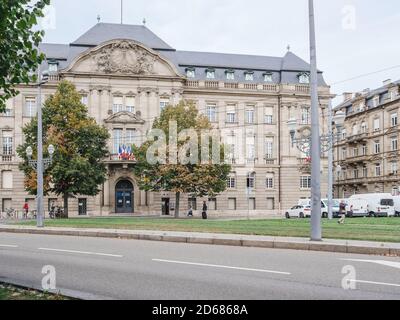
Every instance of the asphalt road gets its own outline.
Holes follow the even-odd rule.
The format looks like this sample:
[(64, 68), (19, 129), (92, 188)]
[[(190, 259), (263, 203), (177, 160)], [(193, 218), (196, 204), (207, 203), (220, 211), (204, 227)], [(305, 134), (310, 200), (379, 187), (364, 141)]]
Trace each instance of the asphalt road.
[(338, 300), (361, 299), (400, 299), (400, 258), (347, 254), (222, 246), (112, 239), (0, 233), (0, 280), (36, 287), (41, 287), (43, 275), (42, 268), (46, 265), (54, 266), (56, 273), (56, 287), (62, 293), (72, 293), (86, 299), (176, 299), (180, 300), (239, 299), (321, 299)]

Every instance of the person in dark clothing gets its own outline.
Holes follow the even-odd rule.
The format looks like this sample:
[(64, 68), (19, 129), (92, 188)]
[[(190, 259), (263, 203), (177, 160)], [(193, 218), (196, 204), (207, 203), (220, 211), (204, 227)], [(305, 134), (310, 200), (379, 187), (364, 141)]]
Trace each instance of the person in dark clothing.
[(188, 216), (187, 214), (188, 217), (193, 217), (193, 211), (192, 206), (189, 206)]
[(203, 219), (207, 219), (207, 212), (208, 208), (206, 202), (206, 201), (203, 202), (202, 213), (202, 217)]
[(339, 206), (339, 212), (340, 218), (338, 222), (340, 224), (344, 224), (346, 216), (346, 203), (343, 201), (342, 200)]

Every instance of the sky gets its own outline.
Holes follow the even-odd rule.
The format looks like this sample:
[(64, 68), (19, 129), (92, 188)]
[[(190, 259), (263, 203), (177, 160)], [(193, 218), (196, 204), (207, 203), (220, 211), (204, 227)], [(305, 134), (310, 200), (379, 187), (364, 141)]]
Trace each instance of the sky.
[[(184, 50), (279, 56), (283, 56), (290, 44), (290, 50), (308, 62), (309, 60), (308, 0), (123, 0), (123, 22), (127, 24), (140, 24), (146, 18), (146, 26), (174, 48), (180, 50)], [(338, 94), (335, 103), (342, 101), (342, 92), (358, 92), (368, 88), (379, 88), (385, 79), (400, 80), (400, 43), (399, 39), (400, 21), (400, 0), (315, 0), (318, 66), (324, 73), (325, 80), (331, 85), (333, 93)], [(101, 16), (101, 22), (120, 23), (121, 17), (120, 0), (53, 0), (47, 16), (42, 23), (46, 30), (44, 42), (57, 43), (70, 43), (97, 23), (97, 15)], [(371, 73), (375, 74), (353, 79), (352, 78)], [(374, 72), (390, 68), (392, 69), (376, 73)], [(353, 80), (341, 82), (348, 79)]]

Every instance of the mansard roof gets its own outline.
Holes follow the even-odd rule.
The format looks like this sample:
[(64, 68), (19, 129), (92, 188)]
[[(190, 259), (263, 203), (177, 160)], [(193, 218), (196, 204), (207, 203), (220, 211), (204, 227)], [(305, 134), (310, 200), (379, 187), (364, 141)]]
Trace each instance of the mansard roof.
[[(63, 44), (41, 44), (40, 48), (46, 55), (49, 61), (54, 59), (58, 61), (60, 69), (67, 68), (76, 57), (85, 51), (108, 41), (116, 39), (124, 39), (136, 41), (156, 51), (174, 64), (179, 71), (184, 75), (186, 74), (186, 68), (196, 68), (196, 75), (195, 80), (206, 79), (206, 69), (211, 68), (215, 68), (215, 80), (226, 80), (226, 70), (230, 70), (235, 71), (235, 81), (245, 81), (245, 71), (254, 71), (253, 80), (247, 81), (256, 83), (263, 82), (263, 77), (266, 72), (272, 73), (274, 83), (298, 83), (298, 74), (304, 72), (309, 72), (311, 66), (305, 61), (293, 53), (289, 51), (282, 57), (251, 55), (233, 54), (209, 52), (180, 51), (173, 48), (161, 39), (146, 27), (137, 25), (127, 25), (104, 23), (99, 23), (69, 45)], [(321, 70), (319, 73), (319, 82), (321, 86), (326, 86)]]

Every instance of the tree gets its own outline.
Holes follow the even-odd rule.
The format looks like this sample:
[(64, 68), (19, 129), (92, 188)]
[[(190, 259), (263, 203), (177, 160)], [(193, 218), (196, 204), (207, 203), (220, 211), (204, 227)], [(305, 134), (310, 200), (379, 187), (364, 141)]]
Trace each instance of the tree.
[(44, 31), (34, 31), (33, 28), (38, 24), (38, 18), (43, 17), (43, 9), (50, 4), (50, 0), (41, 0), (37, 1), (25, 0), (0, 0), (0, 91), (4, 91), (0, 95), (0, 113), (4, 112), (5, 108), (5, 102), (19, 93), (15, 88), (16, 85), (23, 83), (27, 84), (36, 80), (36, 76), (30, 77), (31, 71), (35, 71), (45, 58), (44, 54), (39, 54), (38, 47), (44, 35)]
[[(47, 99), (43, 108), (43, 125), (44, 139), (43, 144), (45, 151), (50, 144), (54, 145), (56, 150), (53, 157), (53, 162), (50, 168), (45, 172), (45, 194), (52, 193), (63, 196), (65, 217), (68, 217), (68, 199), (77, 195), (96, 196), (99, 192), (99, 186), (106, 181), (106, 166), (102, 161), (108, 154), (107, 142), (109, 134), (106, 128), (98, 125), (94, 119), (89, 117), (86, 106), (81, 103), (81, 97), (73, 84), (67, 81), (62, 81), (59, 85), (56, 93)], [(26, 148), (31, 145), (36, 155), (37, 145), (37, 118), (33, 118), (23, 129), (25, 142), (17, 148), (18, 155), (26, 161), (19, 166), (25, 172), (25, 188), (32, 194), (36, 194), (37, 183), (35, 171), (29, 166), (26, 154)]]
[[(161, 130), (168, 138), (168, 144), (159, 147), (155, 155), (165, 159), (165, 161), (150, 162), (148, 156), (150, 149), (154, 146), (154, 142), (148, 141), (134, 151), (137, 163), (134, 169), (134, 174), (140, 189), (147, 191), (166, 191), (175, 192), (175, 217), (179, 218), (179, 210), (180, 194), (186, 193), (199, 197), (212, 196), (225, 191), (229, 174), (232, 166), (223, 163), (224, 155), (224, 148), (221, 144), (216, 145), (218, 155), (223, 162), (219, 163), (212, 162), (213, 146), (208, 136), (208, 145), (201, 145), (203, 133), (212, 129), (211, 124), (205, 116), (199, 114), (197, 108), (192, 104), (182, 102), (176, 106), (168, 106), (162, 111), (160, 118), (156, 119), (153, 125), (153, 129)], [(193, 137), (183, 135), (183, 139), (177, 139), (176, 148), (174, 147), (170, 137), (170, 121), (176, 121), (176, 130), (179, 136), (190, 129)], [(199, 156), (205, 153), (209, 155), (210, 161), (200, 161)], [(167, 161), (165, 154), (170, 154)], [(181, 160), (177, 162), (173, 161), (174, 158)], [(156, 141), (161, 142), (161, 137)], [(180, 161), (183, 159), (192, 161)]]

